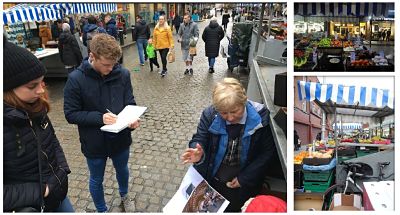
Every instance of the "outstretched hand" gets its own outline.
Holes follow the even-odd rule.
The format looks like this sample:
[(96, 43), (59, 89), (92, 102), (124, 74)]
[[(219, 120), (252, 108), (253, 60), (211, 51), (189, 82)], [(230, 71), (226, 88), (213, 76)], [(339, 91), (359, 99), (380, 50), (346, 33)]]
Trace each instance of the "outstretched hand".
[(195, 163), (200, 161), (204, 153), (204, 152), (200, 144), (198, 142), (196, 145), (196, 148), (190, 148), (186, 149), (184, 153), (181, 155), (181, 159), (183, 162), (183, 164), (190, 163)]

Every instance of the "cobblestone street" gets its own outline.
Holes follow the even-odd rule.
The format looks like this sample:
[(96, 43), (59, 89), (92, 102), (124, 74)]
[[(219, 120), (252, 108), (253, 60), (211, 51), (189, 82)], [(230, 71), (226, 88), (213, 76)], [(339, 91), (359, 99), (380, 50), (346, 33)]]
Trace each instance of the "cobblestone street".
[[(214, 84), (225, 77), (232, 76), (240, 79), (247, 85), (247, 75), (235, 71), (231, 73), (227, 72), (226, 59), (220, 56), (216, 59), (215, 74), (208, 74), (208, 61), (204, 54), (204, 43), (200, 38), (197, 47), (198, 53), (193, 62), (194, 76), (183, 75), (185, 67), (181, 57), (180, 44), (176, 42), (176, 36), (174, 31), (176, 58), (176, 62), (168, 65), (168, 75), (162, 79), (157, 71), (151, 72), (148, 63), (140, 67), (136, 45), (124, 48), (124, 64), (131, 72), (131, 78), (137, 105), (149, 107), (142, 119), (141, 126), (132, 133), (133, 141), (130, 152), (129, 168), (130, 172), (129, 187), (131, 197), (134, 197), (136, 205), (136, 212), (160, 212), (177, 190), (188, 166), (182, 164), (179, 158), (195, 131), (201, 113), (204, 108), (211, 104), (211, 92)], [(77, 126), (68, 124), (64, 117), (63, 108), (63, 89), (66, 79), (46, 79), (49, 89), (52, 109), (49, 115), (55, 128), (57, 136), (63, 147), (72, 172), (69, 176), (69, 190), (68, 195), (74, 207), (77, 212), (94, 212), (95, 208), (89, 192), (88, 180), (89, 174), (85, 158), (81, 152)], [(111, 212), (121, 212), (117, 180), (110, 160), (108, 159), (104, 181), (104, 187), (106, 202)], [(200, 37), (209, 20), (198, 23), (200, 31)], [(232, 27), (232, 23), (228, 24), (228, 33)], [(222, 43), (228, 43), (227, 39), (223, 38)], [(218, 16), (220, 25), (222, 16)], [(161, 64), (161, 59), (157, 61)]]

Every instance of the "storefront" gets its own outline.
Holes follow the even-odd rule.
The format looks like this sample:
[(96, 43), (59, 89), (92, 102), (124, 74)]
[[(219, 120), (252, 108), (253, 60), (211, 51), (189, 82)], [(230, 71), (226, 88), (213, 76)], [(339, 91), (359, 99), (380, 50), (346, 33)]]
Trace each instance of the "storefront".
[(388, 40), (386, 35), (390, 35), (389, 40), (394, 40), (395, 32), (395, 23), (394, 19), (384, 18), (382, 19), (372, 19), (370, 22), (371, 40), (375, 41), (384, 40)]
[(294, 24), (294, 33), (304, 34), (320, 32), (324, 32), (325, 27), (325, 23), (316, 21), (316, 22), (311, 21), (307, 22), (303, 21), (295, 21)]
[[(135, 4), (135, 14), (139, 15), (143, 18), (142, 19), (146, 21), (146, 23), (154, 23), (153, 19), (154, 11), (154, 4), (150, 3), (141, 3), (139, 4)], [(135, 21), (136, 23), (136, 20)]]

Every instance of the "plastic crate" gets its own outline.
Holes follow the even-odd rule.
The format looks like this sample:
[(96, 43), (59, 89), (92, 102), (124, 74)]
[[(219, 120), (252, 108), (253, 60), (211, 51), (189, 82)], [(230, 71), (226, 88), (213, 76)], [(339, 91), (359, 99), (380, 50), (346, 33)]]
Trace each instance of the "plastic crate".
[(357, 157), (360, 157), (372, 154), (377, 152), (379, 151), (373, 150), (358, 150), (356, 151)]
[(338, 159), (339, 164), (341, 161), (346, 161), (352, 159), (357, 158), (356, 154), (355, 156), (339, 156)]
[(321, 193), (326, 191), (331, 185), (333, 179), (333, 175), (332, 173), (328, 181), (326, 182), (318, 182), (314, 181), (310, 182), (308, 181), (304, 181), (304, 190), (307, 192), (317, 192)]
[(325, 182), (329, 181), (330, 178), (333, 171), (334, 170), (322, 171), (311, 171), (303, 170), (304, 177), (304, 181), (318, 181)]

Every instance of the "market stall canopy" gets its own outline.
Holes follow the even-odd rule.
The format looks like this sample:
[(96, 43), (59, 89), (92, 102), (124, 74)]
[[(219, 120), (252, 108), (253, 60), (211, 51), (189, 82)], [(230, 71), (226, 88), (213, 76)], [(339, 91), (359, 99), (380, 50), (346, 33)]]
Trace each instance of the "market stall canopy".
[[(365, 122), (367, 118), (382, 118), (394, 114), (394, 92), (386, 89), (380, 89), (368, 87), (356, 86), (349, 86), (329, 84), (323, 84), (312, 82), (298, 81), (298, 91), (299, 99), (302, 100), (314, 101), (328, 114), (336, 113), (340, 115), (346, 115), (351, 116), (353, 122)], [(358, 119), (354, 119), (355, 116), (359, 117)]]
[(394, 10), (395, 8), (394, 3), (294, 3), (294, 9), (295, 15), (309, 16), (331, 16), (335, 17), (340, 16), (352, 16), (359, 17), (364, 16), (379, 17), (381, 16), (390, 18), (394, 18)]
[(9, 24), (30, 22), (39, 21), (37, 22), (44, 21), (62, 19), (64, 15), (74, 14), (91, 13), (103, 13), (112, 12), (117, 10), (117, 4), (107, 3), (56, 3), (54, 4), (19, 4), (15, 6), (3, 11), (3, 24)]

